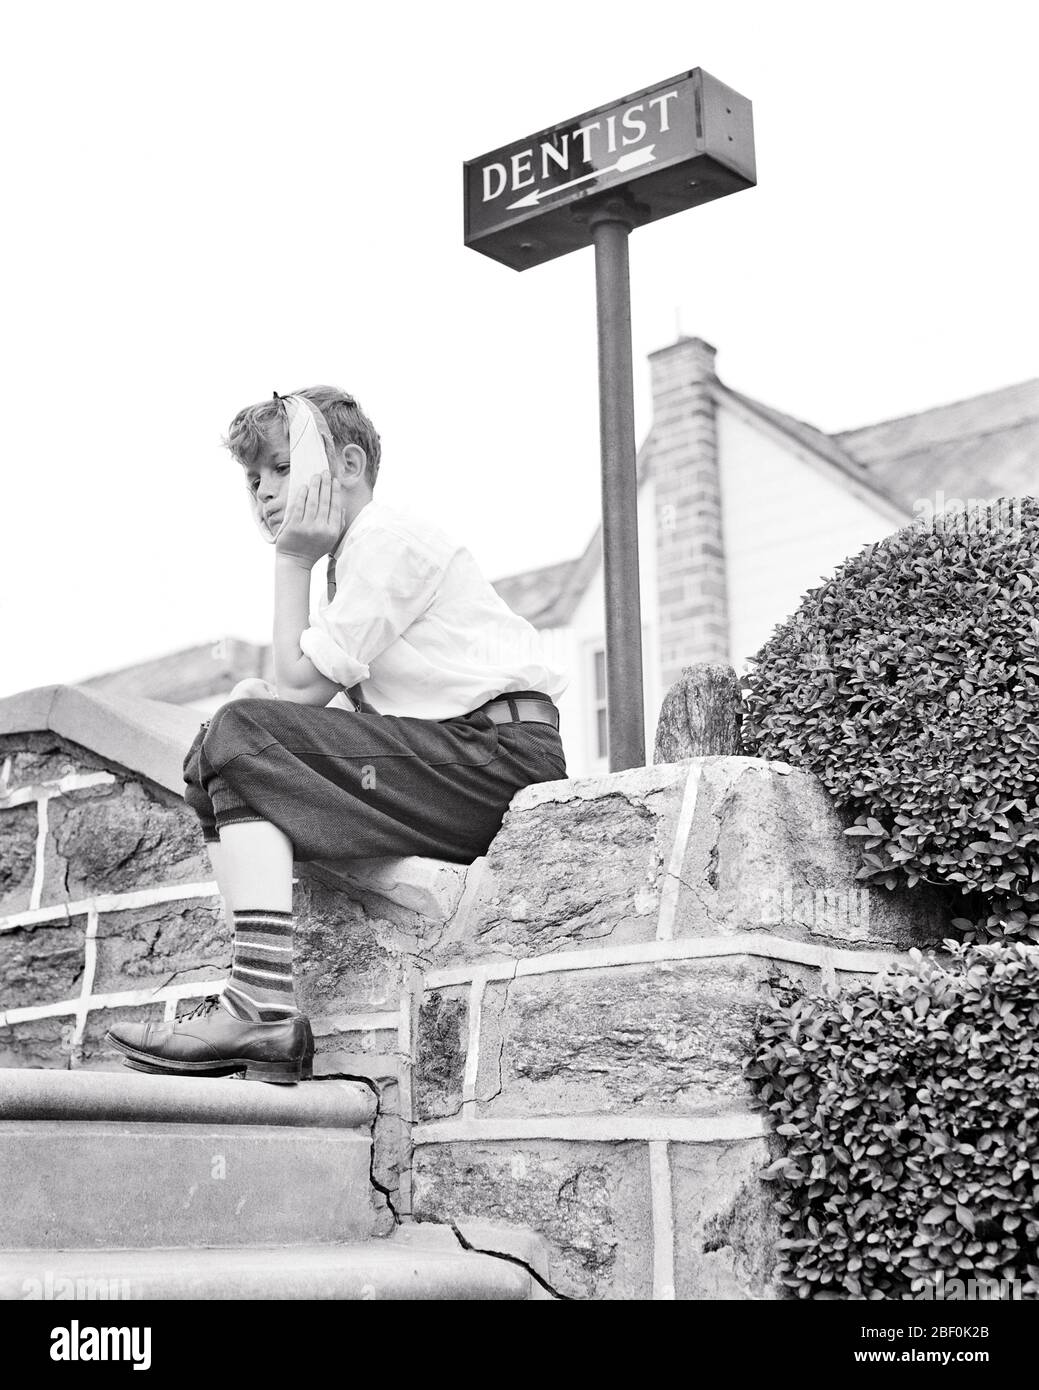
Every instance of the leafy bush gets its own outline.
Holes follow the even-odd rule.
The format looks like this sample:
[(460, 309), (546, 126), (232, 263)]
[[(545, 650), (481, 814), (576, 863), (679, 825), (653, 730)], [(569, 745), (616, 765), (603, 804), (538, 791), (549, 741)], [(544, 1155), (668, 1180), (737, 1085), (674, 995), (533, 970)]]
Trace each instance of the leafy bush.
[(959, 1278), (1021, 1281), (1014, 1297), (1039, 1297), (1039, 952), (1024, 943), (967, 945), (950, 941), (952, 960), (947, 966), (914, 950), (905, 968), (862, 984), (804, 995), (788, 983), (777, 989), (777, 1003), (759, 1019), (758, 1047), (746, 1070), (761, 1100), (767, 1104), (787, 1150), (763, 1174), (779, 1184), (777, 1205), (783, 1229), (779, 1278), (804, 1298), (898, 1298), (915, 1296), (913, 1281)]
[(860, 837), (864, 860), (859, 878), (890, 887), (922, 881), (959, 886), (975, 919), (956, 919), (969, 938), (1014, 936), (1039, 941), (1039, 501), (1024, 497), (993, 505), (991, 528), (970, 512), (940, 514), (931, 524), (907, 527), (845, 562), (825, 584), (809, 593), (792, 619), (775, 630), (745, 681), (747, 704), (741, 737), (748, 752), (798, 765), (815, 773), (856, 820), (847, 833)]

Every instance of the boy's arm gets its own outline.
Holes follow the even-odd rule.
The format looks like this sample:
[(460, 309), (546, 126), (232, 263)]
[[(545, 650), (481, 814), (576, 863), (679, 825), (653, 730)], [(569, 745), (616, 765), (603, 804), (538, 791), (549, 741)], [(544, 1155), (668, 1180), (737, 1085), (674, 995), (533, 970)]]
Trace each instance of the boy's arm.
[(370, 677), (370, 665), (425, 613), (434, 599), (445, 572), (445, 555), (391, 525), (368, 526), (338, 562), (336, 594), (330, 604), (312, 615), (312, 624), (300, 637), (300, 648), (318, 672), (347, 690)]
[(334, 547), (344, 524), (342, 487), (326, 473), (316, 476), (298, 498), (277, 537), (273, 639), (274, 676), (279, 698), (298, 703), (325, 705), (342, 689), (339, 684), (321, 673), (300, 649), (300, 636), (309, 623), (310, 578), (314, 564)]
[(309, 599), (312, 566), (291, 556), (278, 554), (276, 560), (273, 648), (275, 683), (280, 698), (303, 704), (326, 705), (341, 689), (340, 685), (324, 676), (300, 650), (300, 636), (309, 624)]

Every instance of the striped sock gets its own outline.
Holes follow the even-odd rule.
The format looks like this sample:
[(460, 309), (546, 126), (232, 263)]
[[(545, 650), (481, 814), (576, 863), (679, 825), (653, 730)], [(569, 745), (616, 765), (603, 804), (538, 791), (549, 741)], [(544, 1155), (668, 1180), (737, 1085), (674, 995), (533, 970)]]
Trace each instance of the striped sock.
[(228, 1008), (240, 1018), (265, 1021), (275, 1021), (298, 1013), (293, 984), (293, 917), (291, 913), (249, 909), (234, 912), (234, 946), (232, 971), (224, 991), (224, 1001)]

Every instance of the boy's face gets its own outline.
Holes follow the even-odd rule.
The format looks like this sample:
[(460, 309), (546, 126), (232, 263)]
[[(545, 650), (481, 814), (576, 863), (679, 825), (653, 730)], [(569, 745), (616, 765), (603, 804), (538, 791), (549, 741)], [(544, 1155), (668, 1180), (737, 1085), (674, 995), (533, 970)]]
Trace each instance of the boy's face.
[(275, 533), (283, 520), (289, 483), (290, 467), (290, 457), (287, 433), (282, 427), (266, 431), (267, 446), (252, 464), (244, 465), (247, 484), (262, 509), (270, 529)]

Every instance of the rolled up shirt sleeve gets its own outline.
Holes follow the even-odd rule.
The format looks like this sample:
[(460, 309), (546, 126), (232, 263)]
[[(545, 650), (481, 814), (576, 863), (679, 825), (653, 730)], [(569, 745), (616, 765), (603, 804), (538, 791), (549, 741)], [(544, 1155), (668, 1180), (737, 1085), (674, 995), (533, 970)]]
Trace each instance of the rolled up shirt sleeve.
[(443, 563), (416, 544), (415, 540), (385, 526), (370, 528), (352, 544), (348, 540), (337, 566), (335, 597), (310, 615), (310, 625), (300, 635), (300, 650), (324, 676), (346, 688), (370, 677), (370, 662), (376, 658), (419, 618), (432, 601), (443, 574)]
[(313, 625), (315, 621), (312, 615), (312, 625), (303, 631), (300, 640), (300, 650), (320, 673), (347, 689), (358, 682), (369, 678), (370, 673), (368, 665), (360, 662), (346, 654), (320, 627)]

